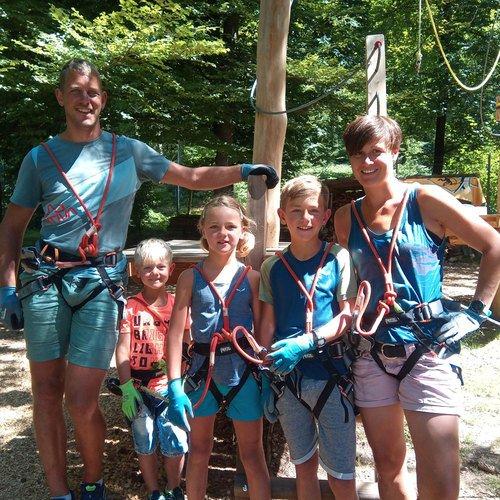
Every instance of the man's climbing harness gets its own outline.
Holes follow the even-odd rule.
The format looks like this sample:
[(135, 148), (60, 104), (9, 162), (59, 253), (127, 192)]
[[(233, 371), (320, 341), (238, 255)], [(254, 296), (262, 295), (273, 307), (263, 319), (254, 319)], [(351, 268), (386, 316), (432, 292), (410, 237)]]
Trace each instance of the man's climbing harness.
[[(349, 418), (349, 413), (343, 399), (346, 399), (354, 409), (353, 392), (353, 384), (349, 374), (349, 367), (353, 358), (350, 354), (350, 349), (341, 340), (327, 344), (313, 352), (306, 353), (301, 359), (315, 359), (319, 360), (330, 376), (317, 401), (312, 409), (301, 397), (302, 374), (296, 369), (283, 377), (279, 377), (270, 372), (271, 381), (270, 385), (273, 391), (274, 403), (284, 394), (285, 385), (302, 405), (306, 408), (318, 419), (323, 408), (335, 386), (337, 386), (341, 395), (341, 402), (344, 408), (346, 423)], [(313, 326), (314, 306), (314, 296), (318, 280), (326, 260), (334, 244), (329, 242), (325, 248), (311, 285), (308, 291), (286, 259), (282, 252), (275, 252), (306, 299), (305, 322), (305, 334), (314, 334)], [(346, 367), (346, 373), (339, 373), (332, 360), (342, 360)]]
[[(189, 350), (206, 357), (200, 369), (187, 380), (188, 384), (194, 390), (198, 388), (205, 379), (204, 389), (198, 401), (193, 405), (193, 409), (198, 408), (205, 398), (209, 390), (220, 406), (227, 407), (242, 387), (251, 373), (257, 378), (255, 366), (263, 364), (267, 350), (258, 343), (250, 332), (240, 325), (231, 330), (229, 314), (229, 307), (239, 287), (251, 269), (248, 265), (241, 271), (236, 281), (229, 292), (227, 298), (223, 298), (213, 283), (208, 279), (200, 266), (193, 266), (207, 284), (216, 299), (220, 302), (223, 320), (223, 326), (220, 332), (213, 333), (209, 344), (194, 342)], [(219, 391), (212, 379), (212, 375), (217, 356), (236, 353), (246, 362), (247, 366), (237, 386), (232, 387), (226, 396)], [(247, 351), (250, 347), (257, 356), (252, 356)]]
[(78, 247), (78, 256), (63, 251), (41, 240), (39, 247), (24, 247), (21, 252), (21, 264), (26, 273), (32, 273), (40, 269), (42, 262), (54, 267), (56, 271), (46, 276), (40, 276), (30, 281), (19, 289), (19, 300), (25, 299), (37, 292), (44, 292), (54, 285), (63, 299), (62, 288), (62, 281), (65, 274), (73, 268), (82, 266), (93, 267), (97, 270), (102, 282), (80, 303), (74, 306), (67, 305), (73, 312), (79, 309), (107, 288), (112, 298), (117, 302), (119, 309), (118, 322), (121, 317), (126, 303), (123, 286), (114, 282), (107, 272), (106, 267), (115, 267), (118, 261), (118, 252), (111, 252), (99, 256), (99, 248), (98, 233), (101, 228), (101, 219), (113, 174), (116, 158), (117, 139), (115, 134), (112, 134), (112, 151), (107, 179), (96, 217), (93, 217), (82, 199), (78, 194), (69, 180), (60, 163), (48, 145), (44, 142), (42, 145), (72, 192), (82, 207), (90, 223), (90, 227), (83, 236)]

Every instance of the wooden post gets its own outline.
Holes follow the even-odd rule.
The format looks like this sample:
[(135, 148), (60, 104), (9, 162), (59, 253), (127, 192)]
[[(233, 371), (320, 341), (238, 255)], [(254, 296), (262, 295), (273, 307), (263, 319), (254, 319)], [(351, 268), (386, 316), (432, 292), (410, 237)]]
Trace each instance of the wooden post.
[(376, 35), (368, 35), (366, 38), (366, 63), (367, 85), (367, 115), (376, 115), (387, 116), (386, 77), (385, 52), (385, 40), (383, 35), (378, 34)]
[[(291, 4), (290, 0), (261, 0), (260, 6), (259, 29), (257, 49), (257, 79), (256, 104), (259, 109), (267, 111), (280, 111), (285, 109), (286, 73), (286, 56)], [(278, 246), (279, 238), (279, 220), (277, 214), (279, 204), (280, 184), (268, 192), (262, 179), (250, 178), (249, 183), (249, 213), (257, 224), (256, 245), (249, 257), (249, 262), (254, 268), (259, 269), (268, 246)], [(286, 132), (287, 118), (286, 113), (274, 115), (266, 114), (256, 111), (253, 156), (253, 163), (264, 163), (273, 165), (280, 177), (282, 156)]]

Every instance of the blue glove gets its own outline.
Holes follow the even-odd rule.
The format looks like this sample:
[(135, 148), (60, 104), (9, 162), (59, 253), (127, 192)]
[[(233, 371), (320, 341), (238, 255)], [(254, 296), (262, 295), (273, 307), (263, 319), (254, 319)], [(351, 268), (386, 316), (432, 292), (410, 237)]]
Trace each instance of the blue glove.
[(23, 318), (21, 304), (19, 300), (14, 286), (2, 286), (0, 289), (0, 323), (4, 325), (8, 329), (12, 331), (16, 331), (23, 328)]
[(271, 382), (267, 374), (260, 370), (261, 378), (261, 395), (260, 400), (263, 410), (264, 415), (270, 423), (275, 423), (278, 419), (278, 414), (275, 403), (275, 399), (274, 392), (271, 387)]
[(282, 340), (275, 343), (271, 346), (272, 352), (266, 356), (266, 359), (273, 361), (270, 367), (270, 370), (279, 375), (284, 375), (290, 372), (306, 353), (314, 349), (314, 341), (312, 335), (308, 334), (303, 334), (297, 337)]
[(177, 378), (170, 381), (168, 387), (168, 393), (169, 403), (167, 413), (168, 420), (173, 424), (189, 433), (190, 427), (187, 418), (188, 414), (192, 419), (194, 416), (191, 403), (184, 390), (183, 383), (181, 378)]
[(477, 331), (484, 320), (475, 312), (469, 308), (463, 311), (455, 313), (451, 313), (446, 316), (447, 320), (434, 334), (436, 341), (446, 347), (439, 352), (439, 357), (443, 358), (455, 353), (460, 352), (460, 340), (470, 333)]
[(244, 181), (248, 180), (249, 175), (266, 175), (266, 180), (265, 182), (268, 189), (274, 188), (279, 182), (279, 178), (275, 170), (272, 166), (263, 164), (245, 164), (247, 163), (241, 165), (241, 176)]

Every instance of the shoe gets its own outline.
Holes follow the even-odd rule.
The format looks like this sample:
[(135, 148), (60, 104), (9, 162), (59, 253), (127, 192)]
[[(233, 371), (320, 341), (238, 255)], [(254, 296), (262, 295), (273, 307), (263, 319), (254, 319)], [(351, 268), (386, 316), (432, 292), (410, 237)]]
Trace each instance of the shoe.
[(165, 493), (165, 499), (168, 500), (185, 500), (184, 492), (183, 492), (182, 488), (178, 486), (172, 490), (166, 490)]
[(104, 484), (94, 483), (81, 483), (81, 492), (80, 494), (81, 500), (106, 500), (106, 489)]
[(166, 500), (164, 493), (158, 490), (154, 490), (148, 497), (148, 500)]

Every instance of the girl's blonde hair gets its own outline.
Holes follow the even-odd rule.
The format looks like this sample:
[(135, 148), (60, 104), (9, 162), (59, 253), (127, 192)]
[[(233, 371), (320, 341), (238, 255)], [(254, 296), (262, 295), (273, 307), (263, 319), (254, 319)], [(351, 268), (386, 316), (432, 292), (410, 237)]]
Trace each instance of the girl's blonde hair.
[(144, 267), (145, 265), (160, 261), (170, 264), (173, 258), (173, 254), (170, 245), (163, 240), (155, 238), (149, 238), (151, 239), (142, 240), (137, 246), (134, 255), (134, 264), (137, 269)]
[(237, 256), (241, 258), (246, 257), (254, 247), (255, 243), (255, 237), (251, 231), (256, 225), (254, 221), (247, 216), (244, 208), (233, 198), (226, 195), (222, 195), (211, 200), (204, 206), (203, 211), (198, 222), (198, 229), (202, 235), (202, 237), (200, 241), (202, 248), (208, 251), (209, 249), (207, 240), (203, 236), (202, 228), (209, 210), (218, 207), (224, 207), (232, 209), (239, 213), (242, 229), (242, 235), (237, 246)]

